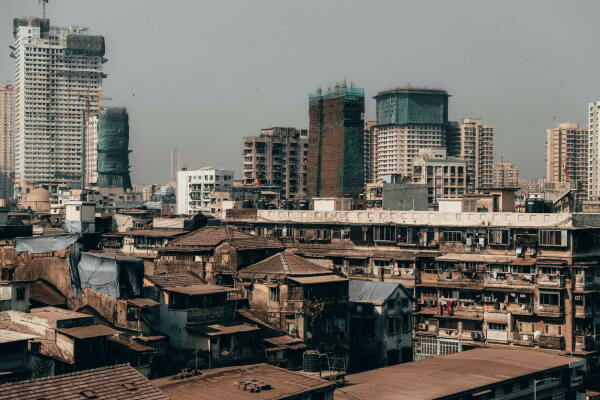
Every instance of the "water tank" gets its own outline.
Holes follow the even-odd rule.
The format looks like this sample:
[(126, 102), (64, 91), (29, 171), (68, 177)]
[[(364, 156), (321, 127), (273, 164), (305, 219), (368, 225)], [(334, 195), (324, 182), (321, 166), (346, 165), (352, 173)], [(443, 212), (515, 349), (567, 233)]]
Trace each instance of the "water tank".
[(306, 372), (320, 372), (321, 368), (320, 367), (320, 352), (312, 350), (304, 351), (303, 364), (303, 370)]

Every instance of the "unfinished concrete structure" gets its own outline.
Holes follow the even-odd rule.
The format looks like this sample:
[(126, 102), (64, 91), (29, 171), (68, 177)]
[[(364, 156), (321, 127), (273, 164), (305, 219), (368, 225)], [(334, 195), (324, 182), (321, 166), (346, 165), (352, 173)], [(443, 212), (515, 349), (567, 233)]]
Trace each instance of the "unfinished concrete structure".
[(336, 197), (355, 196), (362, 192), (364, 183), (363, 131), (364, 127), (364, 89), (349, 87), (344, 83), (337, 84), (332, 88), (317, 91), (309, 95), (309, 135), (307, 169), (307, 191), (308, 197)]
[(286, 199), (306, 198), (306, 172), (308, 145), (308, 135), (306, 130), (287, 127), (262, 128), (259, 137), (245, 137), (244, 141), (242, 167), (243, 181), (245, 185), (262, 185), (277, 186), (281, 188), (281, 196)]

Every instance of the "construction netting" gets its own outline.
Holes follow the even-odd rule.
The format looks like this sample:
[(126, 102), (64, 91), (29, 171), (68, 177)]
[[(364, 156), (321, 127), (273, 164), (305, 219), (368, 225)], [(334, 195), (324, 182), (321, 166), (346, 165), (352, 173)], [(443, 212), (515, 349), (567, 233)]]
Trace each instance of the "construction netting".
[(105, 55), (105, 40), (103, 36), (95, 35), (73, 34), (69, 34), (67, 37), (67, 46), (65, 50), (66, 55), (96, 56), (101, 57)]
[(97, 135), (98, 139), (97, 150), (98, 154), (97, 163), (98, 179), (96, 184), (100, 187), (119, 187), (130, 190), (131, 186), (129, 160), (129, 127), (128, 114), (125, 108), (119, 107), (112, 107), (107, 109), (99, 115), (97, 126)]

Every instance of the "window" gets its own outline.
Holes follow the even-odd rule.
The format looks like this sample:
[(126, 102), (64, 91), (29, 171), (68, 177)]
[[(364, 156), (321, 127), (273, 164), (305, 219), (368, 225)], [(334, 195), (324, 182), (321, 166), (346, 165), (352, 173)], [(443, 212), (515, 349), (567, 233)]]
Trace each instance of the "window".
[(490, 245), (508, 245), (509, 243), (509, 230), (490, 230), (488, 236), (488, 241)]
[(540, 292), (540, 304), (543, 305), (549, 305), (558, 306), (560, 298), (559, 293), (551, 292)]
[(529, 380), (528, 378), (524, 378), (520, 380), (519, 385), (520, 389), (523, 390), (527, 389), (529, 386)]
[(503, 390), (504, 394), (508, 394), (512, 392), (513, 391), (513, 387), (512, 383), (508, 383), (503, 386)]
[(25, 296), (26, 292), (25, 288), (17, 288), (16, 291), (16, 300), (18, 301), (25, 300)]
[(539, 235), (540, 239), (540, 245), (545, 246), (560, 246), (564, 247), (567, 246), (567, 230), (541, 230)]
[(507, 325), (503, 323), (490, 323), (492, 322), (488, 323), (488, 329), (491, 330), (506, 331)]
[(395, 227), (391, 226), (375, 226), (373, 229), (373, 241), (395, 241), (396, 237), (396, 231)]
[(461, 242), (462, 240), (463, 232), (459, 231), (444, 231), (443, 234), (443, 238), (444, 242)]
[(277, 302), (279, 302), (279, 287), (271, 287), (269, 292), (270, 296), (270, 301)]

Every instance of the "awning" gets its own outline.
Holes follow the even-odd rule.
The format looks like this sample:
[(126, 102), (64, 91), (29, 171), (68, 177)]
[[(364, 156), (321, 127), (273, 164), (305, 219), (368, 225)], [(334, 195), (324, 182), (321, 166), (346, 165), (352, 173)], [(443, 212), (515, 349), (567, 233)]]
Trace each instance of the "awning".
[(302, 284), (315, 284), (335, 282), (341, 282), (348, 281), (348, 279), (340, 277), (336, 275), (317, 275), (319, 276), (299, 277), (289, 277), (289, 279), (295, 282)]
[(210, 336), (218, 336), (238, 333), (258, 331), (259, 329), (257, 326), (243, 323), (241, 324), (233, 325), (225, 325), (217, 324), (200, 326), (192, 325), (186, 327), (189, 331), (203, 335)]

